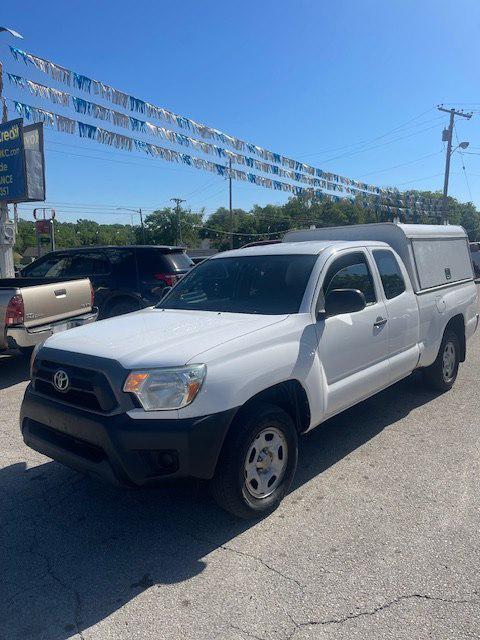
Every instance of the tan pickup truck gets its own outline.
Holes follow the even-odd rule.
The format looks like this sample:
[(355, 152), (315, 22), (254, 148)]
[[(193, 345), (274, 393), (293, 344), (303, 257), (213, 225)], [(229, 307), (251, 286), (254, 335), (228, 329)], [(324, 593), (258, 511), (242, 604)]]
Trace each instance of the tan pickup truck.
[(17, 278), (13, 279), (0, 279), (0, 351), (8, 349), (18, 349), (27, 354), (37, 345), (55, 333), (93, 322), (97, 319), (98, 311), (94, 306), (94, 293), (88, 278), (72, 280), (33, 278)]

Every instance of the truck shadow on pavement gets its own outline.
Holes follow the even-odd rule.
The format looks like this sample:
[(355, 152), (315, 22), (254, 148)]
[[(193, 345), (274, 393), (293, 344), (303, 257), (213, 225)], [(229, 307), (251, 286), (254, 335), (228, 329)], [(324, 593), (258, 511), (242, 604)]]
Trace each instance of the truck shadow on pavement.
[[(0, 558), (3, 614), (0, 620), (0, 638), (19, 639), (64, 640), (103, 620), (148, 588), (181, 583), (200, 574), (206, 566), (205, 556), (218, 549), (235, 549), (234, 538), (258, 523), (236, 521), (216, 507), (202, 483), (187, 482), (147, 491), (121, 491), (90, 480), (52, 461), (29, 469), (23, 462), (11, 465), (0, 471), (0, 517), (4, 543)], [(415, 379), (407, 379), (330, 421), (301, 440), (298, 470), (293, 492), (395, 423), (416, 407), (430, 401), (435, 395), (420, 388)], [(178, 593), (169, 591), (168, 607), (189, 607), (189, 587), (188, 582)], [(293, 508), (291, 496), (272, 517), (282, 527), (282, 510)]]

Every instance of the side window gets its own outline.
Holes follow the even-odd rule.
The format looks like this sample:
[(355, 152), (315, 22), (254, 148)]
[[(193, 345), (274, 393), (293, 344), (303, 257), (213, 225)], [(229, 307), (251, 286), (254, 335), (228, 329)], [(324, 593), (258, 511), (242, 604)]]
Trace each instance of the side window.
[(69, 259), (66, 255), (54, 255), (53, 256), (49, 256), (34, 262), (34, 263), (23, 270), (23, 274), (27, 277), (42, 277), (46, 278), (55, 277), (61, 277), (65, 275), (68, 267)]
[(83, 276), (104, 275), (110, 273), (110, 264), (107, 258), (103, 253), (97, 252), (80, 252), (76, 254), (71, 255), (71, 263), (67, 276)]
[(336, 289), (356, 289), (360, 291), (364, 294), (367, 304), (376, 302), (375, 290), (372, 276), (364, 254), (361, 252), (356, 252), (347, 254), (335, 260), (328, 270), (323, 283), (323, 291), (325, 298), (329, 291)]
[(372, 252), (379, 271), (386, 298), (390, 299), (394, 298), (403, 293), (406, 289), (405, 283), (398, 263), (392, 252), (387, 250), (376, 250)]

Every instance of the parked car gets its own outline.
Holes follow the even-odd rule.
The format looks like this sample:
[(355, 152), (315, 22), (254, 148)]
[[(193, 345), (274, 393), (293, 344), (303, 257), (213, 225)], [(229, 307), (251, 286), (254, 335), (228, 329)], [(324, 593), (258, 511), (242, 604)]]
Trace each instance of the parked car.
[(454, 385), (460, 362), (465, 361), (467, 340), (475, 333), (479, 321), (477, 297), (466, 236), (462, 227), (382, 224), (291, 233), (286, 242), (224, 252), (198, 265), (174, 287), (156, 307), (51, 337), (33, 358), (32, 381), (25, 393), (21, 413), (21, 428), (26, 445), (80, 471), (128, 486), (148, 486), (170, 478), (190, 476), (210, 480), (215, 498), (222, 507), (240, 517), (258, 516), (273, 510), (287, 493), (296, 470), (298, 437), (334, 415), (421, 369), (429, 386), (446, 392)]
[(61, 250), (49, 253), (21, 270), (23, 276), (40, 278), (63, 277), (89, 277), (94, 287), (96, 304), (99, 308), (99, 319), (125, 314), (157, 303), (162, 297), (165, 287), (172, 287), (193, 265), (183, 248), (170, 246), (128, 246), (120, 247), (85, 247)]
[(94, 308), (94, 292), (88, 279), (79, 279), (72, 281), (64, 281), (60, 279), (26, 278), (15, 278), (11, 279), (0, 279), (0, 351), (8, 349), (18, 349), (27, 354), (38, 344), (55, 333), (94, 322), (98, 314), (98, 309)]
[(475, 277), (476, 279), (480, 279), (480, 243), (470, 242), (470, 248), (471, 256)]

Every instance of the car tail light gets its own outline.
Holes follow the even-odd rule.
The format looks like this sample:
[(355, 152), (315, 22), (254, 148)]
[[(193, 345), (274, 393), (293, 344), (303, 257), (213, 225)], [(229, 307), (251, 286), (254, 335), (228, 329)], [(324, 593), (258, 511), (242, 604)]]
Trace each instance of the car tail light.
[(93, 309), (94, 304), (95, 294), (93, 286), (91, 282), (90, 283), (91, 302), (91, 306)]
[(155, 279), (163, 282), (168, 286), (174, 286), (179, 279), (178, 275), (173, 274), (159, 273), (155, 273), (154, 276)]
[(6, 317), (5, 322), (7, 326), (22, 324), (24, 321), (25, 311), (23, 298), (21, 294), (13, 296), (10, 300), (7, 307), (6, 313)]

